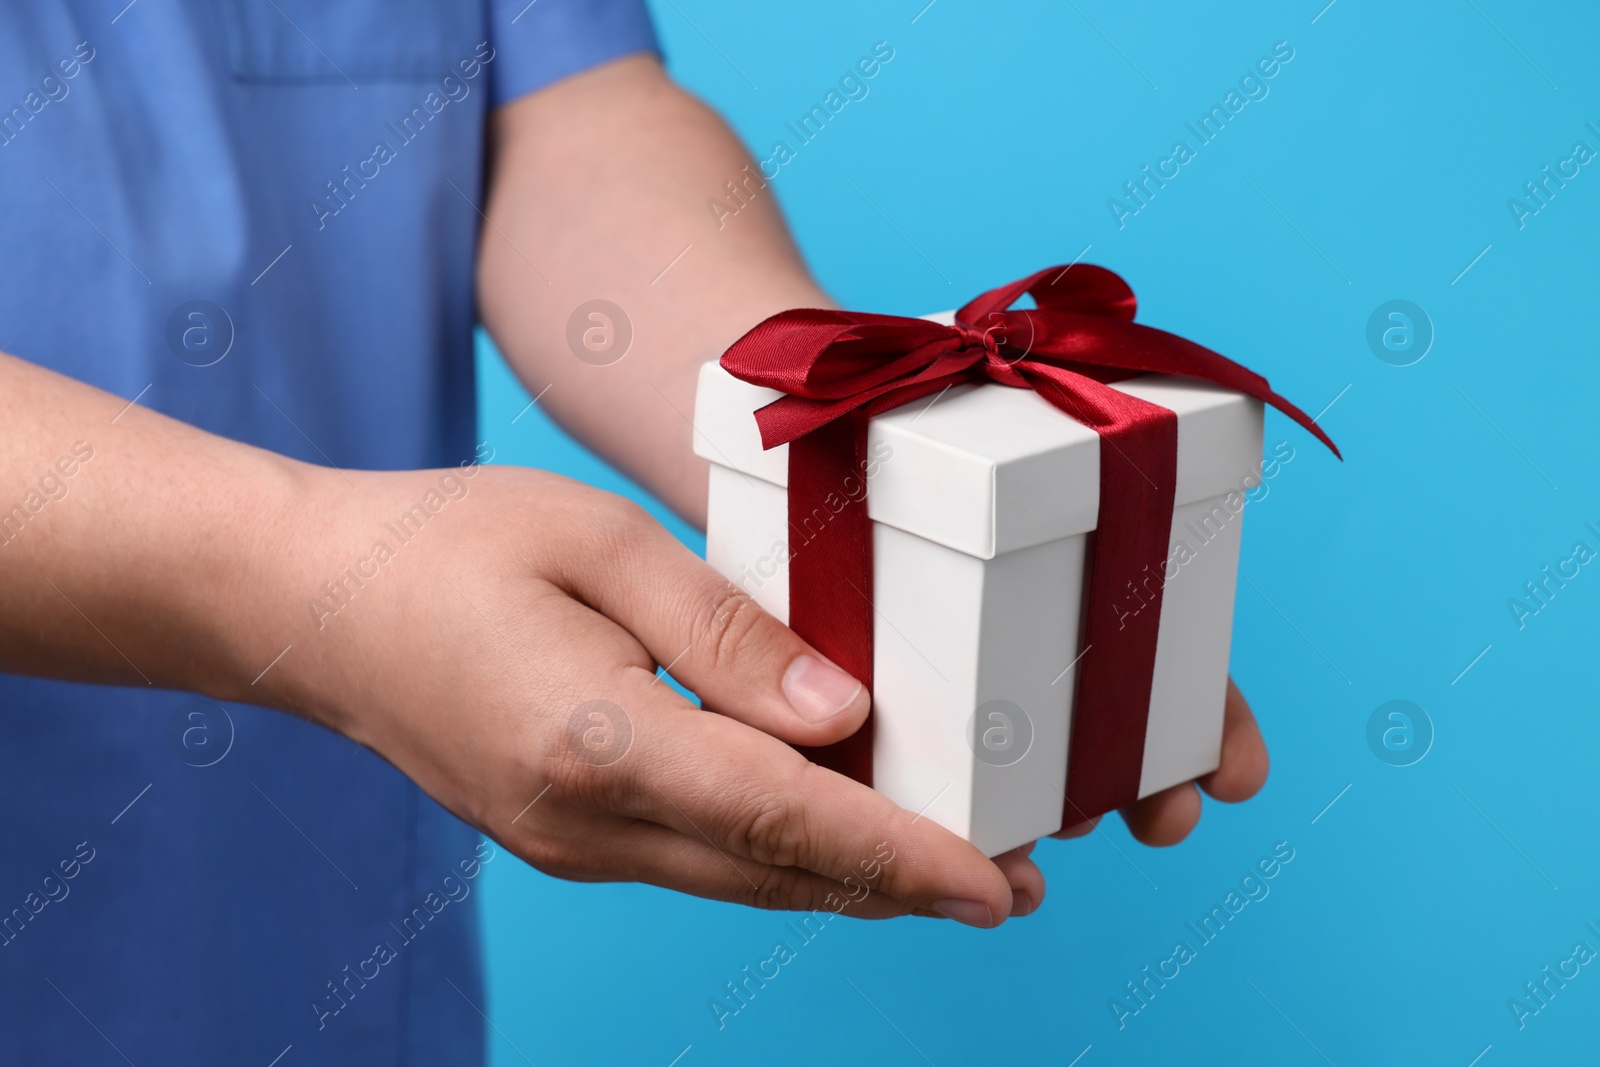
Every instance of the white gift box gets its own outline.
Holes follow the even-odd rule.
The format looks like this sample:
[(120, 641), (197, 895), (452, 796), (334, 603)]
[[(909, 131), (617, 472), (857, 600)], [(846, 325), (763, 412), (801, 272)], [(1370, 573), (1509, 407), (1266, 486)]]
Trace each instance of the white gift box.
[[(1062, 829), (1086, 556), (1098, 515), (1100, 443), (1096, 434), (1029, 390), (971, 383), (881, 414), (869, 422), (866, 500), (874, 557), (873, 786), (897, 803), (938, 822), (992, 856)], [(1262, 404), (1241, 394), (1199, 381), (1150, 375), (1115, 383), (1114, 387), (1177, 413), (1179, 449), (1171, 553), (1146, 572), (1164, 591), (1139, 794), (1144, 797), (1218, 767), (1244, 495), (1260, 478)], [(695, 452), (711, 463), (707, 561), (779, 619), (788, 622), (787, 444), (764, 451), (753, 412), (781, 395), (735, 378), (713, 361), (701, 369), (695, 413)], [(1138, 610), (1138, 593), (1129, 591), (1128, 610)]]

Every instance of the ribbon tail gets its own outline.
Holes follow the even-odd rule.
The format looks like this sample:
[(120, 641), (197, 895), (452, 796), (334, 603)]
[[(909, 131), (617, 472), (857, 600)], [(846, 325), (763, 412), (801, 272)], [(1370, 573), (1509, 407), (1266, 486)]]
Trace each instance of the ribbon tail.
[(1138, 402), (1123, 410), (1113, 424), (1100, 429), (1099, 518), (1091, 544), (1082, 641), (1070, 741), (1063, 828), (1132, 803), (1139, 794), (1176, 485), (1178, 421), (1172, 410)]
[(1309, 432), (1328, 448), (1342, 462), (1342, 453), (1322, 428), (1300, 408), (1268, 387), (1262, 392), (1245, 391), (1280, 411)]
[[(868, 415), (858, 410), (805, 434), (790, 443), (788, 502), (790, 628), (871, 691), (873, 686), (873, 578), (872, 533), (865, 500)], [(872, 786), (874, 720), (870, 718), (853, 736), (827, 747), (796, 747), (812, 761)], [(844, 506), (836, 512), (830, 509), (829, 500)]]

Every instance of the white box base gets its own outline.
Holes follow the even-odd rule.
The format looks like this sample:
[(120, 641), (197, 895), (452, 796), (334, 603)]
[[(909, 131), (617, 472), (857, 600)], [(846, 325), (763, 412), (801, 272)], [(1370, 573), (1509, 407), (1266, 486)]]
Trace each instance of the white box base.
[[(924, 814), (993, 856), (1049, 834), (1061, 828), (1076, 667), (1068, 670), (1077, 654), (1088, 535), (1077, 535), (981, 559), (875, 522), (874, 787), (903, 807)], [(1211, 771), (1218, 765), (1235, 583), (1243, 515), (1228, 513), (1221, 496), (1176, 508), (1172, 532), (1194, 551), (1165, 584), (1140, 796), (1145, 796)], [(722, 466), (711, 466), (708, 561), (782, 621), (788, 622), (787, 490)], [(1000, 720), (974, 721), (978, 708), (1002, 700), (1022, 709), (1022, 720), (1012, 722), (1011, 746), (983, 744), (986, 729), (1006, 729)]]

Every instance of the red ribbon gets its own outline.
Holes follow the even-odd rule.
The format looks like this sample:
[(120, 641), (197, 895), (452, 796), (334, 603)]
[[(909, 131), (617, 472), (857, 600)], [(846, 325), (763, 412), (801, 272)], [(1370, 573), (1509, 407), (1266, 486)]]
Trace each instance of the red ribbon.
[[(818, 309), (788, 310), (759, 323), (725, 353), (720, 364), (738, 378), (788, 394), (755, 412), (765, 449), (789, 443), (790, 627), (871, 690), (873, 683), (872, 537), (866, 510), (847, 486), (865, 480), (869, 417), (965, 381), (982, 380), (1033, 390), (1100, 437), (1100, 504), (1089, 571), (1082, 648), (1089, 651), (1079, 662), (1063, 827), (1126, 805), (1138, 796), (1160, 615), (1160, 589), (1147, 610), (1120, 617), (1114, 602), (1123, 590), (1132, 589), (1144, 566), (1168, 559), (1177, 467), (1177, 417), (1173, 412), (1112, 388), (1107, 384), (1149, 372), (1208, 380), (1271, 403), (1340, 455), (1321, 428), (1251, 371), (1187, 339), (1134, 323), (1136, 297), (1120, 276), (1097, 266), (1053, 267), (981, 295), (957, 311), (952, 327), (912, 318)], [(813, 760), (871, 785), (873, 723), (842, 743), (806, 752)], [(1008, 310), (1025, 291), (1035, 297), (1036, 310)], [(851, 497), (836, 514), (826, 502)]]

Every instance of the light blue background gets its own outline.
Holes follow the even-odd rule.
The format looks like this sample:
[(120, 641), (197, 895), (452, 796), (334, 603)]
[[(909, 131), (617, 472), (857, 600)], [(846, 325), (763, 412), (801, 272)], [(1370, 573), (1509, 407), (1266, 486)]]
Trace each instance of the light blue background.
[[(1595, 847), (1599, 566), (1586, 567), (1519, 632), (1507, 602), (1600, 524), (1594, 311), (1600, 163), (1587, 166), (1519, 231), (1506, 202), (1580, 139), (1600, 151), (1595, 13), (1576, 3), (1518, 6), (1507, 1), (1161, 4), (1088, 0), (991, 4), (917, 0), (761, 5), (671, 0), (653, 6), (675, 76), (721, 109), (760, 156), (877, 40), (890, 41), (896, 57), (773, 184), (820, 280), (848, 306), (912, 314), (953, 306), (985, 288), (1079, 255), (1125, 274), (1142, 298), (1141, 320), (1190, 336), (1250, 365), (1315, 414), (1347, 452), (1342, 466), (1276, 415), (1266, 441), (1290, 440), (1297, 454), (1249, 514), (1234, 633), (1233, 671), (1257, 709), (1274, 756), (1272, 780), (1252, 804), (1208, 807), (1200, 828), (1182, 847), (1153, 852), (1116, 825), (1085, 840), (1040, 845), (1050, 896), (1038, 914), (987, 933), (931, 921), (834, 922), (719, 1032), (706, 1002), (787, 934), (785, 918), (632, 886), (571, 886), (514, 864), (493, 866), (484, 897), (495, 1063), (710, 1064), (1228, 1063), (1501, 1065), (1592, 1062), (1600, 1030), (1600, 965), (1586, 966), (1520, 1031), (1506, 1002), (1583, 940), (1600, 951), (1600, 855)], [(1153, 164), (1279, 40), (1296, 56), (1218, 137), (1120, 231), (1105, 204), (1146, 163)], [(527, 399), (491, 353), (480, 359), (483, 434), (507, 461), (547, 467), (630, 491), (534, 412), (509, 425)], [(1296, 858), (1120, 1032), (1107, 1002), (1154, 964), (1280, 840)], [(1369, 313), (1394, 297), (1422, 305), (1437, 333), (1426, 359), (1403, 369), (1379, 361), (1364, 340)], [(1417, 702), (1437, 731), (1427, 756), (1408, 768), (1380, 762), (1366, 741), (1369, 715), (1391, 698)]]

